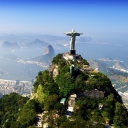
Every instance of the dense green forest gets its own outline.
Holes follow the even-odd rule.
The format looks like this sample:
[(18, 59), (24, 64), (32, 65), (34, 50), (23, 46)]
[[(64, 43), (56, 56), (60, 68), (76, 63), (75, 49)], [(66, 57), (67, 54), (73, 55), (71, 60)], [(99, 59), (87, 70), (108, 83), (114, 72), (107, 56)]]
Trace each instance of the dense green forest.
[[(82, 69), (84, 64), (89, 66), (89, 63), (84, 59), (82, 57), (75, 61), (70, 60), (68, 61), (63, 58), (61, 54), (58, 54), (53, 60), (51, 65), (48, 70), (42, 71), (39, 72), (36, 78), (31, 98), (30, 99), (22, 97), (17, 94), (13, 93), (9, 95), (3, 97), (0, 101), (0, 118), (1, 122), (0, 127), (17, 128), (34, 128), (36, 120), (36, 114), (42, 111), (46, 112), (43, 117), (44, 118), (43, 123), (48, 123), (49, 128), (104, 128), (107, 123), (117, 128), (128, 128), (128, 112), (122, 102), (121, 98), (113, 87), (110, 81), (107, 76), (100, 72), (95, 72), (93, 69), (84, 71)], [(68, 101), (71, 94), (77, 94), (77, 98), (76, 98), (73, 112), (69, 118), (66, 117), (66, 113), (68, 106)], [(104, 96), (99, 98), (90, 96), (85, 94), (96, 90), (105, 94)], [(72, 74), (70, 69), (71, 65), (74, 65), (74, 73)], [(60, 103), (62, 98), (66, 98), (65, 104)], [(103, 108), (99, 109), (99, 107), (101, 104)], [(56, 70), (57, 74), (56, 77), (54, 71)]]

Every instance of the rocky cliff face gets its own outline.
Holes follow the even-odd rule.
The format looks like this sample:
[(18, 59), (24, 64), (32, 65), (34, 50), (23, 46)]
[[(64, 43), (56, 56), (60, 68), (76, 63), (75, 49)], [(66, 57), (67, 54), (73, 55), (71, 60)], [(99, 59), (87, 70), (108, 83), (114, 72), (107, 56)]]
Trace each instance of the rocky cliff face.
[(50, 45), (48, 45), (45, 49), (45, 50), (44, 54), (47, 55), (45, 54), (49, 54), (53, 56), (55, 55), (55, 53), (53, 47)]
[(58, 65), (51, 65), (49, 68), (49, 72), (53, 77), (54, 78), (59, 74), (58, 67)]

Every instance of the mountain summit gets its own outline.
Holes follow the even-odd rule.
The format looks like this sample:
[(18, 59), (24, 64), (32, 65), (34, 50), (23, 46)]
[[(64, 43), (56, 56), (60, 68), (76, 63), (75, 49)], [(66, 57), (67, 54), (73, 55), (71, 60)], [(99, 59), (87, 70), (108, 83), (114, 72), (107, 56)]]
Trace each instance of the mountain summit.
[(6, 41), (2, 44), (2, 48), (15, 49), (19, 49), (20, 48), (18, 44), (16, 43), (11, 43), (7, 41)]
[(35, 58), (30, 59), (33, 61), (35, 61), (45, 63), (49, 64), (47, 65), (51, 64), (51, 62), (53, 58), (55, 55), (53, 47), (50, 45), (49, 45), (45, 47), (45, 51), (44, 54)]
[[(47, 70), (39, 72), (34, 83), (34, 87), (30, 99), (28, 100), (20, 97), (15, 94), (11, 94), (8, 99), (8, 96), (3, 96), (0, 106), (0, 115), (1, 127), (20, 128), (32, 128), (36, 127), (49, 128), (108, 128), (112, 127), (117, 128), (128, 128), (128, 112), (124, 105), (120, 96), (114, 88), (111, 83), (110, 79), (105, 75), (97, 70), (92, 69), (89, 63), (78, 54), (76, 54), (75, 46), (75, 42), (76, 36), (82, 35), (81, 33), (77, 33), (73, 30), (72, 32), (64, 33), (68, 36), (71, 36), (70, 41), (70, 51), (57, 55), (53, 58), (52, 63)], [(52, 49), (49, 45), (45, 52), (46, 55), (53, 54), (53, 50), (49, 51), (48, 49), (49, 47)], [(14, 99), (13, 104), (10, 99)], [(24, 105), (19, 107), (19, 103)], [(8, 104), (13, 105), (13, 107), (9, 106)]]
[(32, 48), (42, 48), (48, 45), (49, 44), (44, 41), (38, 40), (40, 39), (35, 39), (35, 40), (25, 45), (25, 47)]
[[(65, 128), (87, 128), (85, 127), (94, 128), (101, 128), (113, 126), (116, 128), (117, 126), (125, 128), (128, 124), (127, 125), (128, 118), (128, 114), (127, 110), (123, 104), (121, 98), (112, 85), (108, 77), (102, 73), (90, 68), (89, 63), (78, 54), (72, 55), (69, 52), (65, 53), (59, 54), (53, 58), (52, 64), (48, 69), (43, 72), (39, 72), (35, 82), (33, 92), (31, 98), (37, 101), (42, 107), (43, 111), (42, 115), (46, 117), (46, 116), (50, 117), (44, 119), (48, 126)], [(44, 122), (41, 123), (45, 124)]]
[(70, 37), (70, 51), (65, 53), (59, 54), (53, 58), (52, 63), (49, 67), (49, 69), (43, 72), (39, 72), (35, 82), (33, 92), (31, 98), (37, 101), (36, 102), (40, 104), (41, 108), (43, 111), (41, 115), (42, 122), (37, 121), (37, 126), (41, 123), (41, 127), (45, 127), (68, 128), (87, 128), (85, 127), (94, 128), (108, 128), (112, 126), (117, 127), (124, 128), (128, 126), (128, 112), (124, 105), (120, 96), (114, 88), (111, 83), (110, 79), (105, 75), (97, 70), (92, 69), (87, 61), (83, 59), (81, 55), (76, 54), (75, 46), (75, 42), (76, 36), (80, 36), (82, 33), (78, 33), (73, 30), (70, 32), (63, 33)]
[(128, 128), (128, 112), (124, 105), (123, 105), (121, 97), (119, 95), (113, 87), (108, 77), (102, 73), (90, 68), (90, 64), (78, 54), (73, 55), (66, 53), (59, 54), (53, 58), (52, 63), (47, 70), (39, 72), (34, 83), (34, 87), (30, 99), (22, 97), (14, 93), (9, 95), (5, 95), (0, 101), (0, 127), (19, 128), (23, 128), (30, 127), (28, 128), (40, 127), (44, 128), (48, 127), (53, 128), (97, 128), (108, 128), (113, 126), (115, 128)]
[(49, 45), (45, 47), (45, 50), (44, 55), (48, 54), (52, 56), (56, 55), (55, 54), (53, 47), (50, 45)]

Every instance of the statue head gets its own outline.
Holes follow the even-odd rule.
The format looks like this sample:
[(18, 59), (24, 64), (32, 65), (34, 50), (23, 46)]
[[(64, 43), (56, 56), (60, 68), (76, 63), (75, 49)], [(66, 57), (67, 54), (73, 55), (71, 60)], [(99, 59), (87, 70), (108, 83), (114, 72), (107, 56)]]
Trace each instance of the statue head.
[(75, 32), (74, 28), (73, 30), (72, 28), (72, 32)]

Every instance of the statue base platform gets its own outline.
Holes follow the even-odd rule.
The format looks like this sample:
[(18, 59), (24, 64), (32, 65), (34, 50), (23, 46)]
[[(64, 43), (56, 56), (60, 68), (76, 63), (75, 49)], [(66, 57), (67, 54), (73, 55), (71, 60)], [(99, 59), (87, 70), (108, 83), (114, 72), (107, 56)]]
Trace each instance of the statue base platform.
[(74, 50), (70, 50), (70, 55), (75, 55), (76, 53), (76, 51)]
[(62, 54), (64, 59), (66, 60), (70, 60), (75, 61), (78, 59), (81, 59), (81, 55), (75, 54), (76, 55), (72, 55), (68, 52), (66, 52)]

